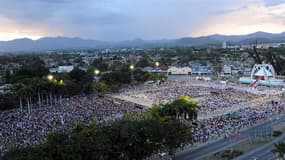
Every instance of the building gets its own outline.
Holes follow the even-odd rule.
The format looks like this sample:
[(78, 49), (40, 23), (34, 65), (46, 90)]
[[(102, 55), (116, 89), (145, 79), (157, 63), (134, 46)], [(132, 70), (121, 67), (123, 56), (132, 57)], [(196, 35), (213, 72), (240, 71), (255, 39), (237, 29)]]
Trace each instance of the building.
[(74, 66), (70, 65), (72, 66), (61, 66), (53, 68), (50, 68), (49, 71), (51, 73), (67, 73), (71, 72), (74, 68)]
[(192, 75), (211, 75), (212, 74), (212, 70), (208, 67), (204, 66), (193, 66), (192, 69)]
[(5, 70), (0, 68), (0, 84), (5, 84), (6, 82), (6, 71)]
[(162, 66), (160, 67), (155, 67), (157, 68), (151, 67), (144, 67), (142, 70), (146, 72), (153, 73), (163, 73), (167, 74), (168, 72), (168, 67), (166, 66)]
[(59, 66), (58, 69), (58, 73), (67, 73), (71, 72), (74, 68), (74, 66), (70, 65), (72, 66)]
[(232, 74), (232, 67), (229, 65), (223, 65), (222, 68), (222, 75), (227, 76), (233, 75)]
[(225, 40), (222, 44), (222, 48), (225, 49), (227, 48), (227, 42)]
[(243, 70), (243, 75), (250, 75), (251, 73), (251, 68), (249, 67), (245, 67)]
[(169, 73), (167, 74), (174, 75), (191, 75), (192, 71), (193, 70), (189, 67), (169, 67), (167, 71)]

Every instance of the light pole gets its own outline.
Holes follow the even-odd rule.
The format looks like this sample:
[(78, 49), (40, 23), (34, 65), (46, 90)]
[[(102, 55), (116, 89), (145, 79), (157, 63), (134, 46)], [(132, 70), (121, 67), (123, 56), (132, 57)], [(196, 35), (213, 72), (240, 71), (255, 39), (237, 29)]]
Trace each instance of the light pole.
[(155, 61), (155, 66), (158, 67), (159, 67), (160, 63), (157, 61), (156, 63)]
[(62, 105), (62, 86), (64, 85), (64, 81), (62, 80), (59, 81), (60, 91), (60, 105)]
[[(52, 87), (50, 87), (50, 104), (52, 108), (52, 100), (53, 102), (52, 93)], [(54, 78), (54, 76), (52, 75), (48, 75), (47, 78), (50, 82), (53, 82)]]
[(52, 81), (54, 77), (52, 76), (54, 75), (48, 75), (47, 78), (49, 81)]
[(131, 82), (133, 79), (133, 75), (134, 65), (130, 65), (130, 68), (129, 66), (131, 73)]
[(100, 70), (96, 69), (95, 68), (94, 72), (97, 77), (100, 73)]
[(98, 81), (98, 75), (100, 74), (100, 70), (99, 69), (95, 69), (94, 71), (96, 82)]

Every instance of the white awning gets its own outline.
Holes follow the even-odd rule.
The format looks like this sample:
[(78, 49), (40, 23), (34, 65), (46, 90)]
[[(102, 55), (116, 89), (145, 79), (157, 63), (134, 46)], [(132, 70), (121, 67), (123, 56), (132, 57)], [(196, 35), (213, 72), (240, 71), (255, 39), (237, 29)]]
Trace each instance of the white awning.
[(254, 76), (264, 76), (268, 77), (272, 76), (272, 72), (271, 74), (265, 67), (262, 67), (259, 71), (254, 74)]

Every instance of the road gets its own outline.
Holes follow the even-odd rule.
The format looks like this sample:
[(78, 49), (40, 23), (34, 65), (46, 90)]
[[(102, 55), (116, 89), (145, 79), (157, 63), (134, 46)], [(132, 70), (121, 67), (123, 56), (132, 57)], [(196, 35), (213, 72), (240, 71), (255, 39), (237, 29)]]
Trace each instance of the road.
[(284, 135), (280, 137), (271, 142), (268, 143), (259, 148), (256, 149), (252, 151), (247, 154), (244, 155), (237, 158), (236, 160), (249, 160), (253, 158), (254, 157), (258, 160), (270, 160), (274, 159), (275, 155), (271, 152), (274, 148), (274, 143), (276, 143), (282, 141), (284, 142), (285, 140), (285, 135)]
[[(199, 147), (199, 148), (185, 150), (178, 153), (176, 155), (174, 159), (177, 160), (197, 160), (202, 158), (210, 154), (212, 154), (229, 147), (233, 145), (234, 144), (239, 143), (243, 141), (248, 139), (255, 131), (257, 129), (261, 129), (268, 128), (272, 126), (272, 121), (267, 120), (267, 121), (264, 122), (252, 127), (241, 131), (241, 135), (239, 139), (235, 138), (235, 140), (231, 141), (228, 139), (221, 139), (207, 145)], [(285, 115), (282, 115), (279, 119), (275, 121), (275, 125), (276, 125), (284, 121), (285, 119)]]

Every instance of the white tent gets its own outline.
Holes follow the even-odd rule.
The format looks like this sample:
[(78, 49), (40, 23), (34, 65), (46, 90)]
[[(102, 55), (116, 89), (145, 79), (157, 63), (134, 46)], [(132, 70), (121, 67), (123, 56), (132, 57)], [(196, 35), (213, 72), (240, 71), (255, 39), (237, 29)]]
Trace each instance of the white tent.
[(269, 77), (273, 76), (271, 72), (270, 72), (264, 67), (260, 68), (254, 75), (255, 76), (262, 76)]

